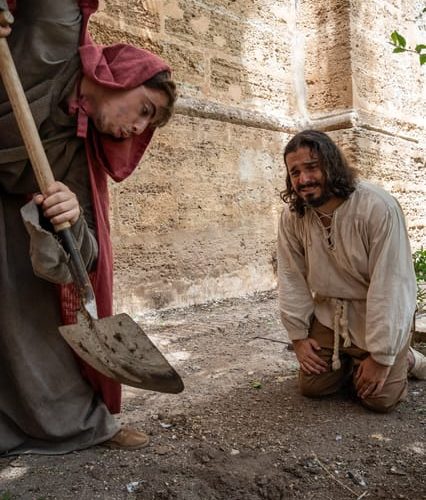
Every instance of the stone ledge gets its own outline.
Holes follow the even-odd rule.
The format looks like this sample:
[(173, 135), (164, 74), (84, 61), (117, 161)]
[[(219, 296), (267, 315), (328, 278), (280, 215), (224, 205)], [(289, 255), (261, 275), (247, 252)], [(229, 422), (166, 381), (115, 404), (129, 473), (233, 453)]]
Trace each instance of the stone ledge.
[(245, 126), (293, 134), (303, 129), (311, 128), (324, 131), (332, 131), (346, 129), (362, 129), (397, 138), (418, 144), (418, 139), (397, 133), (387, 129), (373, 126), (364, 121), (355, 109), (349, 109), (315, 118), (299, 117), (292, 119), (287, 117), (283, 119), (271, 113), (254, 111), (230, 105), (225, 105), (218, 102), (188, 97), (179, 97), (175, 107), (176, 114), (220, 121)]
[(419, 342), (424, 343), (426, 343), (426, 313), (419, 313), (421, 314), (416, 314), (415, 318), (415, 322), (413, 330), (413, 342), (415, 343)]
[(299, 129), (299, 123), (295, 120), (283, 120), (269, 113), (263, 113), (237, 107), (223, 105), (217, 102), (192, 98), (181, 97), (177, 101), (174, 111), (178, 114), (221, 121), (239, 125), (289, 133), (296, 133)]

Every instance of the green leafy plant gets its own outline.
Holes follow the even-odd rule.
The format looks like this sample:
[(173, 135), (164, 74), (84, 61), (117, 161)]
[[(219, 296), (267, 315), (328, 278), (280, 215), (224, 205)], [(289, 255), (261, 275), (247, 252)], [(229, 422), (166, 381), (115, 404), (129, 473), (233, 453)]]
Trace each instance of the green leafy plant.
[(252, 381), (251, 386), (252, 384), (252, 388), (256, 389), (260, 389), (262, 388), (262, 384), (261, 381), (255, 380), (256, 381)]
[(426, 280), (426, 249), (422, 247), (413, 253), (413, 261), (417, 284), (417, 306), (419, 311), (425, 307), (426, 303), (426, 286), (425, 288)]
[[(395, 29), (390, 36), (390, 44), (394, 46), (393, 53), (409, 52), (414, 53), (418, 55), (419, 59), (420, 65), (426, 64), (426, 44), (418, 44), (413, 48), (407, 46), (406, 38), (397, 31)], [(426, 11), (426, 6), (421, 12), (418, 17), (421, 17)]]
[(413, 260), (416, 277), (418, 282), (426, 282), (426, 249), (422, 247), (413, 253)]
[(390, 36), (391, 40), (391, 44), (395, 47), (393, 51), (394, 53), (407, 52), (417, 53), (419, 55), (419, 59), (420, 65), (426, 64), (426, 44), (420, 44), (416, 45), (414, 49), (408, 48), (406, 45), (406, 39), (400, 34), (396, 31), (393, 31)]

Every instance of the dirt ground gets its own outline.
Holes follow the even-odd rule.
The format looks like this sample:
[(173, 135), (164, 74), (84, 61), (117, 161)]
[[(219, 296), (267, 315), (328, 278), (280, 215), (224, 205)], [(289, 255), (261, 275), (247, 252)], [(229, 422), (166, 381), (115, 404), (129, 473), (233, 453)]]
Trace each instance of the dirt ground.
[(82, 499), (229, 500), (333, 499), (426, 499), (426, 403), (425, 382), (410, 382), (409, 399), (390, 415), (371, 414), (345, 393), (325, 400), (309, 400), (298, 395), (296, 388), (297, 366), (294, 353), (286, 348), (287, 339), (278, 319), (276, 293), (267, 293), (245, 300), (235, 300), (161, 313), (145, 318), (142, 323), (144, 329), (182, 375), (187, 389), (180, 395), (168, 395), (126, 388), (121, 421), (149, 433), (151, 441), (147, 448), (135, 452), (111, 450), (97, 447), (63, 456), (23, 456), (11, 459), (0, 459), (0, 500)]

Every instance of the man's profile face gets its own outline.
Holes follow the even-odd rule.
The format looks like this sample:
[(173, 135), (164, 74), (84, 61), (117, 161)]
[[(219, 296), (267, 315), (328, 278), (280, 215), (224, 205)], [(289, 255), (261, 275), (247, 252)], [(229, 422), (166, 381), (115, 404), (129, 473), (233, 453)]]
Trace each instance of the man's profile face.
[(326, 179), (316, 152), (307, 147), (299, 147), (296, 151), (288, 153), (285, 159), (287, 166), (288, 175), (292, 186), (297, 195), (308, 205), (314, 207), (319, 207), (325, 203), (330, 199), (330, 195), (326, 193), (325, 184)]
[(167, 107), (169, 100), (167, 94), (160, 90), (154, 89), (141, 85), (131, 90), (108, 90), (99, 98), (90, 115), (96, 127), (100, 132), (111, 135), (117, 139), (125, 139), (132, 136), (141, 134), (149, 127), (155, 127), (163, 118), (164, 108)]

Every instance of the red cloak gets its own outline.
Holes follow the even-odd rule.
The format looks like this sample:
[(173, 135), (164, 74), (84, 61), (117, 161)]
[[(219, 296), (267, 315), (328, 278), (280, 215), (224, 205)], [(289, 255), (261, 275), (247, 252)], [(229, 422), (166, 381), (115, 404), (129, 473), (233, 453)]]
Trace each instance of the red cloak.
[[(115, 181), (120, 181), (128, 177), (136, 168), (152, 137), (154, 130), (148, 129), (139, 136), (130, 137), (122, 142), (115, 141), (108, 136), (97, 131), (88, 119), (77, 98), (72, 106), (78, 117), (77, 135), (84, 138), (90, 176), (99, 253), (96, 269), (91, 275), (96, 299), (99, 317), (111, 316), (113, 312), (112, 305), (112, 286), (113, 264), (108, 215), (109, 200), (108, 196), (107, 175)], [(137, 87), (161, 71), (170, 71), (169, 66), (157, 56), (145, 50), (122, 44), (110, 46), (100, 46), (95, 44), (90, 37), (87, 28), (89, 17), (98, 9), (98, 0), (80, 0), (79, 5), (83, 16), (79, 51), (82, 65), (82, 71), (85, 76), (106, 87), (118, 89), (129, 89)], [(120, 384), (101, 374), (80, 359), (82, 375), (87, 379), (96, 392), (100, 394), (111, 413), (119, 413), (121, 404), (121, 388)], [(79, 297), (73, 285), (61, 286), (62, 317), (64, 324), (72, 324), (76, 322), (76, 311), (79, 307)]]

